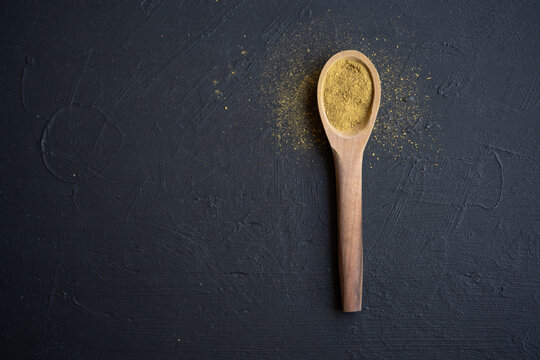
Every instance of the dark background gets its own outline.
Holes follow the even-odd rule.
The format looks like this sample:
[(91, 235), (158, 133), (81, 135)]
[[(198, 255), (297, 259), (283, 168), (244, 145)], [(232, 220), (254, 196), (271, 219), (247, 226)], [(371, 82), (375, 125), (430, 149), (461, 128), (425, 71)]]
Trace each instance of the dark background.
[[(1, 349), (8, 359), (240, 359), (540, 359), (540, 257), (538, 212), (540, 68), (539, 26), (540, 6), (537, 1), (316, 2), (224, 1), (192, 2), (148, 0), (122, 2), (80, 1), (3, 1), (0, 12), (1, 54), (0, 205)], [(333, 166), (329, 147), (323, 144), (301, 152), (277, 140), (271, 94), (273, 74), (266, 70), (273, 53), (292, 33), (314, 28), (304, 42), (314, 48), (304, 67), (321, 68), (346, 34), (348, 46), (360, 49), (375, 38), (387, 39), (371, 49), (393, 51), (403, 64), (418, 66), (432, 83), (419, 82), (419, 93), (429, 95), (429, 112), (423, 115), (438, 128), (436, 146), (396, 156), (373, 140), (366, 149), (379, 158), (364, 164), (364, 203), (365, 293), (362, 313), (341, 314), (336, 253), (336, 219)], [(223, 95), (214, 97), (215, 81)]]

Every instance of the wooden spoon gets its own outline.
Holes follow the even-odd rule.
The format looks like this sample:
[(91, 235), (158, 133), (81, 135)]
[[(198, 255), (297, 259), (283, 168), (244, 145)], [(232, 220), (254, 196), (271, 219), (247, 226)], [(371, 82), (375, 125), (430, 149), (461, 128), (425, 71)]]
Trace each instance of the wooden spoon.
[[(381, 95), (380, 79), (377, 70), (369, 59), (362, 53), (352, 50), (348, 50), (336, 54), (327, 61), (320, 75), (317, 89), (318, 107), (324, 128), (333, 152), (335, 165), (338, 201), (338, 226), (339, 232), (338, 255), (343, 311), (348, 312), (360, 311), (362, 306), (363, 258), (362, 231), (362, 167), (363, 153), (371, 133), (379, 107)], [(364, 125), (356, 130), (351, 134), (344, 134), (331, 125), (326, 113), (323, 98), (323, 93), (325, 78), (331, 66), (337, 61), (345, 58), (355, 58), (365, 65), (371, 76), (373, 87), (373, 100)]]

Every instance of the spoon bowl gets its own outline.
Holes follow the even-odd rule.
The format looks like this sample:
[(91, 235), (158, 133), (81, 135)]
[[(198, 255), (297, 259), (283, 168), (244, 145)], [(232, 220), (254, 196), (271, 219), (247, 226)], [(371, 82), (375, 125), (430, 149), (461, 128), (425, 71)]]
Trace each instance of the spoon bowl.
[[(338, 229), (339, 233), (338, 248), (338, 256), (343, 312), (349, 312), (361, 311), (362, 306), (363, 258), (362, 223), (362, 171), (363, 153), (368, 141), (375, 122), (380, 103), (381, 93), (381, 87), (379, 75), (374, 65), (364, 54), (353, 50), (346, 50), (338, 53), (331, 57), (324, 66), (319, 78), (317, 92), (318, 106), (323, 126), (333, 152), (336, 174), (338, 206)], [(333, 126), (329, 120), (324, 106), (324, 85), (329, 70), (337, 61), (350, 58), (359, 61), (368, 69), (373, 85), (373, 96), (371, 105), (364, 123), (360, 126), (355, 127), (351, 133), (347, 133), (340, 131)]]

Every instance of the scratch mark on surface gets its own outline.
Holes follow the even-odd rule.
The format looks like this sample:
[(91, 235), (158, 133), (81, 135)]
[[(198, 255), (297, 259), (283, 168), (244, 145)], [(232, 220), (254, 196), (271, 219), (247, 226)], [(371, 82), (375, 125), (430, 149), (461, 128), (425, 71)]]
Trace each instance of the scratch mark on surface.
[(72, 301), (77, 307), (78, 307), (88, 313), (96, 317), (99, 317), (99, 315), (86, 306), (79, 302), (77, 298), (73, 296)]
[(266, 27), (262, 34), (262, 38), (266, 41), (267, 47), (271, 45), (277, 41), (284, 34), (287, 27), (286, 23), (289, 17), (293, 14), (293, 10), (295, 9), (295, 5), (293, 2), (289, 2), (286, 8), (282, 10), (280, 14)]
[[(142, 1), (140, 5), (147, 13), (143, 21), (136, 31), (132, 32), (130, 37), (127, 42), (122, 45), (122, 46), (126, 51), (130, 51), (130, 48), (135, 38), (139, 37), (143, 30), (147, 25), (155, 16), (168, 0), (162, 0), (156, 7), (153, 0), (149, 6), (145, 6), (145, 1)], [(157, 0), (154, 2), (159, 2)]]
[(91, 58), (93, 54), (93, 49), (90, 49), (88, 52), (87, 58), (84, 66), (80, 76), (74, 87), (70, 102), (70, 109), (71, 111), (71, 106), (74, 104), (77, 93), (80, 85), (85, 75)]
[(135, 207), (135, 206), (141, 195), (145, 191), (147, 183), (148, 183), (148, 177), (147, 179), (146, 177), (141, 186), (139, 186), (135, 195), (126, 210), (125, 215), (123, 221), (124, 226), (126, 225)]
[(108, 118), (109, 116), (120, 102), (129, 92), (135, 83), (136, 82), (135, 78), (144, 63), (144, 60), (140, 60), (136, 67), (136, 68), (132, 73), (130, 77), (126, 82), (113, 101), (111, 106), (108, 112), (106, 117)]
[(337, 27), (333, 18), (330, 18), (333, 28), (334, 37), (334, 41), (337, 41), (338, 39), (338, 32)]
[(205, 33), (209, 37), (213, 35), (221, 25), (225, 23), (227, 19), (241, 4), (237, 4), (225, 14), (221, 18), (216, 25), (214, 24), (218, 17), (219, 16), (215, 16), (206, 20), (204, 24), (209, 24), (201, 30), (198, 36), (192, 36), (192, 39), (186, 43), (182, 42), (177, 43), (169, 53), (165, 56), (166, 60), (149, 71), (147, 75), (142, 78), (141, 85), (146, 87), (146, 92), (151, 87), (155, 80), (159, 78), (164, 71), (167, 70), (174, 61), (181, 56), (187, 56), (190, 52), (199, 42)]
[(58, 279), (60, 271), (60, 269), (63, 263), (64, 256), (64, 252), (63, 250), (58, 261), (54, 275), (52, 283), (49, 294), (49, 297), (47, 309), (45, 315), (45, 321), (48, 321), (52, 307), (53, 307), (54, 300), (54, 296), (56, 291)]
[(142, 221), (138, 221), (139, 224), (149, 226), (161, 230), (174, 236), (174, 238), (180, 239), (184, 240), (207, 253), (207, 250), (200, 244), (189, 237), (183, 234), (178, 230), (172, 226), (165, 224), (160, 223), (153, 221), (148, 221), (144, 220)]
[(538, 84), (539, 83), (538, 78), (538, 73), (534, 73), (534, 74), (530, 79), (528, 86), (524, 86), (525, 92), (522, 97), (522, 100), (519, 108), (524, 111), (527, 111), (533, 102), (535, 106), (540, 99), (537, 92), (539, 87)]
[(485, 144), (483, 145), (491, 149), (510, 154), (511, 155), (515, 155), (519, 157), (520, 158), (525, 158), (531, 160), (536, 160), (536, 157), (520, 152), (498, 146), (492, 145), (487, 145)]
[(202, 33), (207, 37), (209, 37), (215, 33), (219, 27), (225, 23), (230, 17), (240, 6), (241, 5), (246, 3), (245, 1), (241, 1), (234, 6), (230, 9), (228, 10), (226, 14), (222, 16), (219, 22), (211, 27), (206, 33)]
[[(30, 95), (33, 91), (33, 81), (31, 75), (32, 68), (35, 64), (35, 59), (31, 56), (27, 56), (25, 60), (26, 62), (22, 73), (20, 89), (21, 93), (21, 100), (23, 108), (26, 112), (30, 113), (34, 113), (33, 106), (28, 103), (32, 100)], [(27, 90), (24, 89), (28, 86), (29, 89)]]
[(498, 197), (495, 204), (492, 206), (487, 206), (481, 203), (476, 202), (472, 202), (469, 204), (478, 206), (486, 210), (492, 210), (497, 208), (500, 203), (502, 199), (503, 190), (504, 186), (504, 174), (502, 161), (497, 151), (490, 152), (494, 155), (500, 170), (500, 178), (501, 180), (499, 186)]

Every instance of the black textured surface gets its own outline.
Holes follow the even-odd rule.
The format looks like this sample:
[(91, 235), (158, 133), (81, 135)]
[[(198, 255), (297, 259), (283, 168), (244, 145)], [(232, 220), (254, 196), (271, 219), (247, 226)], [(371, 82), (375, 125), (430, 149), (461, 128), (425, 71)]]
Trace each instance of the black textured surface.
[[(0, 133), (0, 191), (1, 347), (4, 359), (241, 359), (536, 359), (540, 358), (539, 138), (540, 92), (539, 3), (535, 1), (468, 2), (318, 2), (185, 2), (145, 0), (115, 3), (108, 1), (4, 1), (0, 9), (2, 126)], [(364, 171), (365, 311), (355, 314), (340, 313), (337, 277), (335, 199), (331, 151), (314, 148), (299, 157), (286, 147), (278, 149), (266, 97), (259, 84), (270, 44), (289, 29), (316, 23), (323, 15), (330, 18), (335, 39), (352, 27), (361, 28), (363, 37), (388, 37), (387, 47), (403, 49), (402, 57), (430, 72), (434, 86), (420, 90), (430, 96), (431, 118), (440, 125), (439, 144), (444, 150), (438, 161), (430, 152), (396, 160), (386, 154)], [(225, 98), (214, 97), (213, 79), (219, 82)], [(324, 51), (313, 55), (321, 65), (333, 53)], [(239, 58), (239, 46), (248, 52)]]

